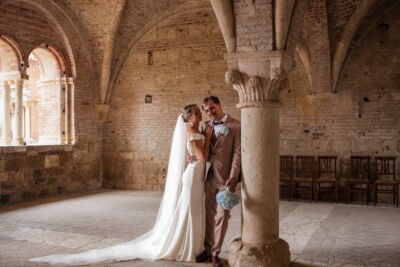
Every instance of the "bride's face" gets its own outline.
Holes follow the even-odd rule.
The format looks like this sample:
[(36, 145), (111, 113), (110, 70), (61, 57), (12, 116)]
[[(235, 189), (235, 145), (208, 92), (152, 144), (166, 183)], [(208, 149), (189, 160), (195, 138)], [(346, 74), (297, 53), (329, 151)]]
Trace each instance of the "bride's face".
[(202, 119), (202, 115), (200, 110), (197, 106), (192, 108), (192, 115), (189, 116), (189, 121), (191, 121), (193, 123), (199, 123)]

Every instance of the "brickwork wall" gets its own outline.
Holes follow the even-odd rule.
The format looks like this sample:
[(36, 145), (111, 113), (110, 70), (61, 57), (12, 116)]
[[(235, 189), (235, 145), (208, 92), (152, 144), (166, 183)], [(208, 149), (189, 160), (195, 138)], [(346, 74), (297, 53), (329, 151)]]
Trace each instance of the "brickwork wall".
[(121, 11), (124, 6), (125, 0), (115, 0), (111, 1), (107, 0), (82, 0), (78, 1), (74, 0), (66, 0), (65, 4), (71, 8), (78, 16), (88, 35), (88, 39), (95, 56), (93, 57), (99, 72), (106, 53), (110, 53), (113, 48), (114, 36), (118, 26)]
[(39, 93), (37, 108), (37, 115), (38, 121), (35, 122), (39, 124), (39, 143), (44, 144), (61, 144), (61, 117), (62, 113), (61, 100), (60, 91), (61, 93), (61, 86), (59, 81), (50, 81), (48, 82), (42, 82), (36, 85), (36, 89)]
[(330, 91), (332, 82), (331, 79), (331, 60), (328, 26), (326, 7), (326, 0), (310, 0), (308, 7), (307, 20), (306, 26), (308, 30), (308, 46), (310, 50), (310, 54), (312, 55), (311, 60), (312, 84), (314, 89), (326, 93)]
[[(6, 34), (16, 41), (27, 55), (41, 43), (48, 43), (60, 49), (65, 52), (63, 43), (51, 24), (39, 11), (23, 3), (16, 3), (6, 5), (0, 9), (0, 31), (4, 34)], [(14, 23), (10, 23), (11, 20)]]
[(329, 29), (329, 33), (331, 48), (331, 52), (334, 52), (334, 49), (339, 41), (343, 30), (346, 24), (346, 23), (353, 14), (357, 7), (363, 0), (337, 0), (333, 1), (326, 1), (326, 5), (329, 21), (328, 20)]
[(260, 0), (256, 1), (242, 0), (233, 0), (237, 40), (237, 52), (244, 51), (269, 50), (273, 50), (273, 7), (272, 0)]
[[(145, 34), (174, 14), (190, 10), (205, 8), (210, 8), (210, 1), (206, 0), (166, 0), (162, 1), (154, 0), (143, 1), (139, 0), (132, 0), (127, 1), (122, 13), (119, 24), (114, 46), (112, 64), (110, 80), (112, 89), (115, 87), (115, 83), (123, 65), (133, 46), (143, 38)], [(107, 102), (110, 102), (109, 98), (111, 98), (112, 92), (108, 94)]]
[[(236, 118), (240, 119), (239, 110), (234, 106), (237, 102), (237, 93), (228, 85), (224, 81), (224, 75), (227, 69), (223, 56), (226, 51), (223, 39), (213, 12), (210, 8), (199, 11), (184, 12), (170, 18), (147, 34), (136, 46), (131, 52), (120, 74), (113, 96), (108, 118), (103, 131), (104, 187), (131, 188), (141, 190), (160, 190), (164, 182), (169, 154), (171, 137), (180, 109), (185, 105), (191, 103), (201, 104), (202, 98), (210, 94), (214, 94), (220, 97), (227, 112)], [(152, 95), (153, 103), (145, 104), (145, 95)], [(152, 52), (152, 65), (148, 65), (148, 51)]]
[(0, 61), (0, 72), (16, 71), (18, 68), (19, 63), (17, 58), (14, 52), (10, 46), (4, 41), (0, 39), (0, 55), (2, 55)]
[(383, 20), (390, 25), (388, 31), (380, 31), (377, 24), (373, 24), (366, 32), (347, 62), (342, 80), (340, 81), (337, 94), (332, 94), (315, 87), (312, 91), (301, 62), (297, 59), (297, 68), (290, 74), (288, 85), (282, 93), (281, 98), (283, 105), (281, 112), (281, 154), (306, 155), (337, 155), (339, 159), (339, 172), (341, 177), (348, 177), (350, 164), (349, 159), (351, 155), (367, 155), (372, 157), (381, 155), (388, 156), (397, 156), (397, 179), (400, 180), (400, 108), (400, 81), (399, 77), (400, 69), (400, 37), (397, 33), (400, 29), (400, 13), (398, 9), (389, 14), (385, 14)]
[(168, 10), (176, 8), (180, 5), (191, 1), (183, 0), (164, 0), (166, 1), (152, 0), (145, 1), (137, 0), (131, 0), (126, 2), (126, 5), (122, 14), (120, 22), (118, 29), (118, 35), (116, 36), (114, 53), (115, 61), (116, 61), (118, 56), (127, 48), (126, 46), (133, 40), (144, 26), (148, 23), (154, 20), (164, 12)]
[[(94, 106), (98, 98), (98, 92), (94, 84), (90, 57), (85, 49), (85, 44), (77, 31), (80, 27), (72, 27), (69, 20), (65, 17), (68, 10), (57, 8), (55, 2), (36, 0), (32, 0), (28, 2), (12, 2), (5, 5), (0, 0), (0, 33), (9, 36), (21, 46), (26, 60), (30, 52), (40, 44), (47, 43), (57, 48), (64, 58), (75, 60), (70, 64), (76, 67), (75, 71), (76, 75), (73, 104), (74, 110), (75, 145), (67, 146), (4, 147), (0, 147), (0, 205), (24, 201), (95, 188), (99, 187), (101, 183), (101, 129), (96, 121)], [(58, 19), (62, 20), (63, 33), (53, 24)], [(40, 5), (47, 11), (43, 13), (36, 5)], [(52, 20), (47, 16), (52, 15)], [(68, 45), (64, 40), (68, 39)]]
[[(172, 133), (180, 108), (189, 103), (201, 104), (202, 97), (211, 94), (220, 96), (226, 111), (240, 120), (240, 112), (236, 107), (237, 93), (223, 81), (227, 66), (222, 57), (226, 51), (219, 27), (208, 0), (128, 1), (121, 12), (124, 1), (84, 0), (49, 1), (37, 0), (10, 2), (6, 5), (0, 0), (0, 33), (8, 35), (21, 46), (25, 57), (41, 43), (48, 43), (57, 48), (64, 57), (70, 59), (76, 76), (73, 104), (76, 144), (71, 146), (0, 147), (0, 204), (16, 202), (99, 187), (102, 181), (105, 187), (160, 190), (164, 182)], [(332, 1), (312, 0), (310, 19), (315, 28), (303, 33), (313, 53), (319, 56), (313, 58), (314, 70), (321, 71), (321, 75), (314, 71), (314, 82), (311, 86), (300, 60), (296, 58), (297, 66), (289, 75), (289, 80), (281, 95), (281, 154), (308, 155), (337, 155), (339, 159), (339, 175), (344, 177), (348, 176), (350, 155), (392, 155), (399, 156), (400, 80), (399, 47), (400, 13), (398, 9), (382, 17), (382, 23), (389, 23), (389, 30), (383, 31), (373, 24), (351, 54), (335, 95), (326, 89), (330, 46), (331, 52), (342, 32), (344, 26), (361, 0), (342, 0)], [(238, 51), (273, 50), (273, 0), (234, 0), (234, 12), (236, 23)], [(99, 99), (98, 77), (94, 75), (94, 65), (103, 61), (112, 48), (112, 36), (116, 32), (112, 64), (125, 61), (124, 52), (130, 51), (111, 95), (110, 110), (106, 123), (102, 130), (96, 120), (94, 106)], [(64, 34), (53, 23), (62, 17)], [(178, 11), (142, 37), (146, 31), (174, 12)], [(49, 12), (46, 16), (34, 5), (43, 5)], [(145, 104), (145, 95), (152, 95), (153, 103)], [(64, 13), (73, 15), (70, 20), (63, 17)], [(75, 22), (77, 27), (71, 27), (70, 21)], [(52, 20), (48, 18), (49, 13), (55, 15)], [(330, 33), (323, 32), (327, 27)]]

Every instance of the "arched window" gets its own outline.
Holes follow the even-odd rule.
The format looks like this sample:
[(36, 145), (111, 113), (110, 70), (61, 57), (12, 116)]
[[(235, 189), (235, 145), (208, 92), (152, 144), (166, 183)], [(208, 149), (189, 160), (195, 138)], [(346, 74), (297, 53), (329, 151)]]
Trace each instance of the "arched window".
[(25, 84), (24, 92), (25, 114), (25, 121), (24, 126), (25, 132), (25, 136), (27, 144), (66, 144), (72, 142), (71, 134), (70, 113), (71, 107), (70, 103), (72, 86), (72, 80), (65, 77), (66, 71), (66, 64), (60, 53), (54, 48), (48, 45), (41, 45), (32, 51), (29, 57), (29, 66), (27, 73), (29, 77), (29, 81)]
[(12, 129), (11, 115), (13, 114), (12, 107), (19, 107), (18, 112), (14, 112), (15, 116), (21, 118), (22, 116), (22, 101), (14, 102), (17, 96), (20, 101), (22, 98), (22, 90), (21, 68), (23, 68), (22, 53), (17, 44), (11, 39), (4, 35), (0, 35), (0, 109), (1, 145), (9, 145), (13, 143), (18, 144), (23, 144), (22, 131), (22, 124), (14, 123), (18, 129)]
[(19, 59), (15, 49), (13, 46), (13, 42), (8, 38), (4, 36), (0, 36), (0, 72), (3, 77), (7, 74), (15, 74), (19, 69)]
[(1, 111), (1, 145), (36, 145), (73, 144), (72, 123), (72, 104), (73, 79), (67, 76), (67, 71), (66, 64), (61, 54), (55, 48), (45, 44), (41, 45), (36, 48), (29, 54), (27, 68), (25, 68), (22, 57), (10, 43), (5, 39), (0, 39), (0, 70)]

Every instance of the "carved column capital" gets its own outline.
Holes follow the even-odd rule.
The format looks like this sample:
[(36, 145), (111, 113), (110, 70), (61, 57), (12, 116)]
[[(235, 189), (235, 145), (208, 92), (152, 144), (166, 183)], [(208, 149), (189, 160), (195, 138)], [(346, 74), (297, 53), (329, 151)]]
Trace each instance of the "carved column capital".
[(234, 89), (238, 92), (239, 98), (239, 102), (238, 107), (241, 108), (250, 107), (254, 107), (277, 104), (280, 90), (281, 83), (285, 78), (284, 72), (282, 69), (274, 70), (274, 75), (271, 75), (271, 79), (264, 79), (259, 76), (255, 75), (248, 75), (244, 73), (237, 70), (228, 70), (225, 75), (226, 82), (232, 84)]

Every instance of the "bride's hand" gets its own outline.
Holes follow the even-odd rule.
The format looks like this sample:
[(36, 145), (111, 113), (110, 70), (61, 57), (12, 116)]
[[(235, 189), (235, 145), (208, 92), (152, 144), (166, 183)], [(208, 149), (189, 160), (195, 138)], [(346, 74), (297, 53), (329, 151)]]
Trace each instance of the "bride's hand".
[(205, 129), (204, 134), (206, 138), (210, 138), (212, 134), (212, 128), (213, 127), (209, 126)]

